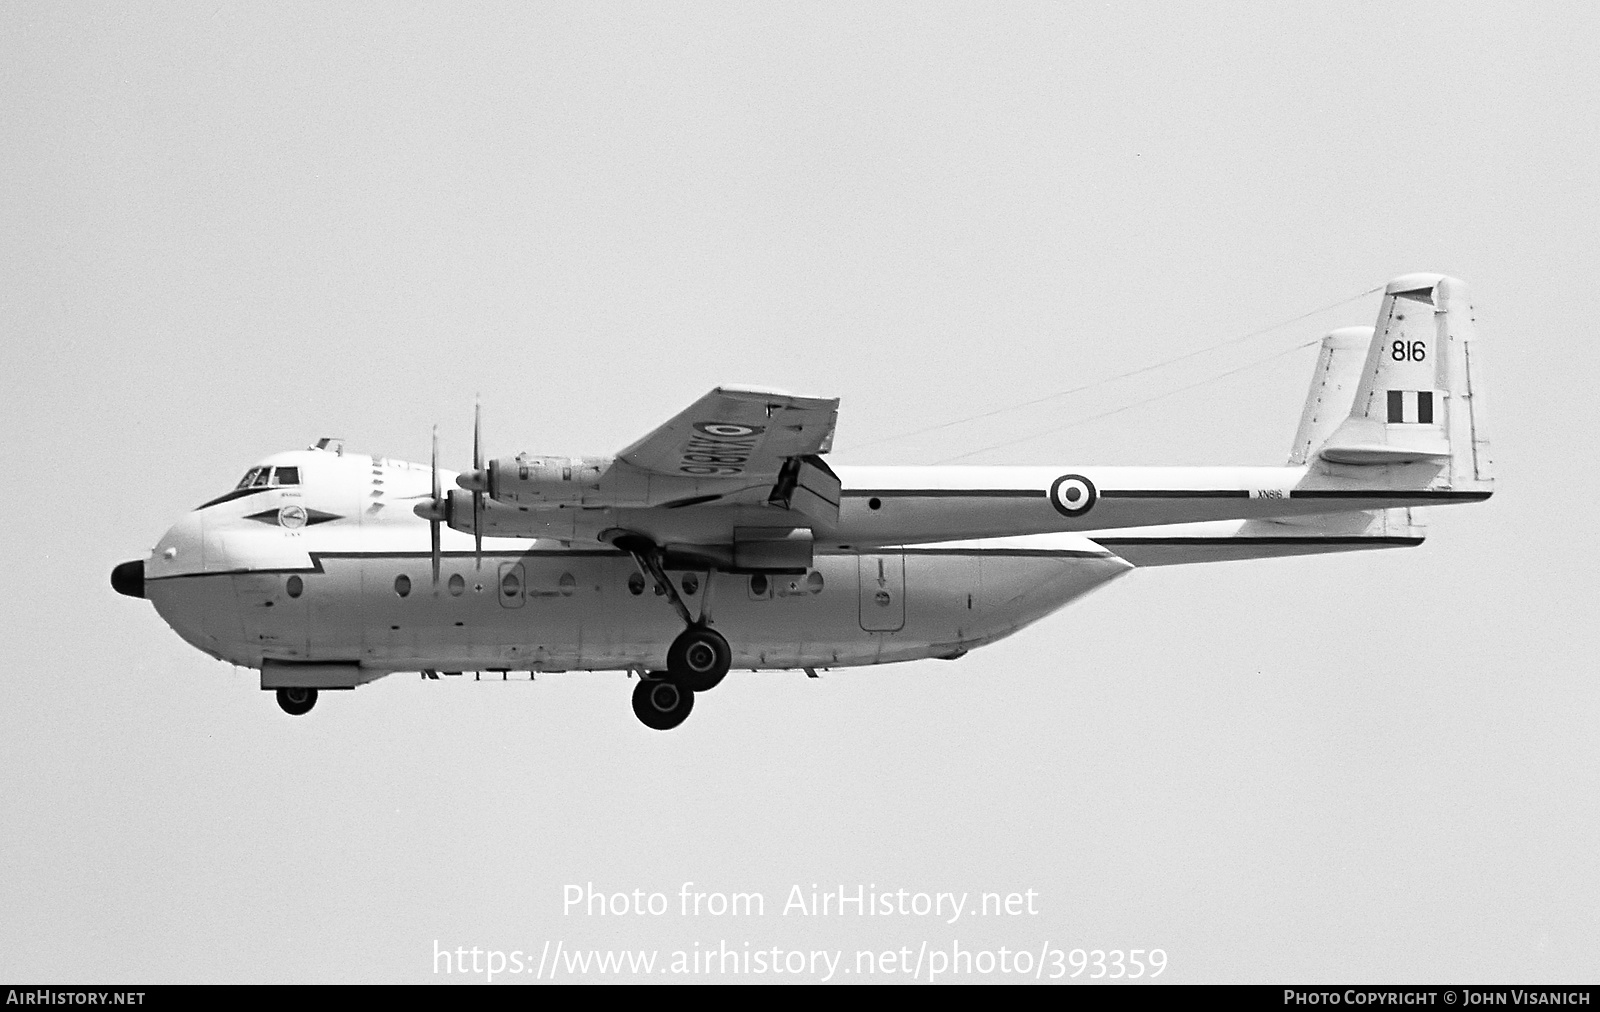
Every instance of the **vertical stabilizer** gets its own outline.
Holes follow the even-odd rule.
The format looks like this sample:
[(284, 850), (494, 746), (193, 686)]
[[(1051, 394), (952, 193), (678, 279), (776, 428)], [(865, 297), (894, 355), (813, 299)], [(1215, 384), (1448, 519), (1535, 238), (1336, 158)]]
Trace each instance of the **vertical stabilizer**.
[(1396, 279), (1388, 285), (1349, 414), (1317, 452), (1322, 461), (1343, 465), (1438, 464), (1449, 488), (1488, 491), (1491, 479), (1488, 446), (1482, 425), (1480, 364), (1474, 359), (1474, 314), (1464, 282), (1438, 274), (1411, 274)]
[(1317, 364), (1288, 461), (1291, 466), (1304, 465), (1350, 413), (1375, 331), (1370, 325), (1336, 329), (1323, 338)]

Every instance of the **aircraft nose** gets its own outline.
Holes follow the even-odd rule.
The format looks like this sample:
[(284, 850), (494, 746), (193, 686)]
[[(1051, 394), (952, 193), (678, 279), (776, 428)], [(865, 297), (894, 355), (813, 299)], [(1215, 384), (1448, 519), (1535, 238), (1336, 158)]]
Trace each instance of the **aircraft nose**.
[(144, 562), (140, 560), (121, 563), (114, 568), (111, 575), (111, 585), (118, 593), (135, 598), (144, 598)]

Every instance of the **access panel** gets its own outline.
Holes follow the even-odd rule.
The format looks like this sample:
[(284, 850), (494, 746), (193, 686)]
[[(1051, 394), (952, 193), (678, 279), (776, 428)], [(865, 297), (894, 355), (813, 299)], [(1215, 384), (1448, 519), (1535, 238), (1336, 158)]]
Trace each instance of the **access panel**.
[(860, 599), (859, 610), (861, 627), (867, 631), (897, 631), (905, 625), (904, 580), (904, 554), (899, 552), (880, 554), (865, 554), (858, 556), (858, 568)]

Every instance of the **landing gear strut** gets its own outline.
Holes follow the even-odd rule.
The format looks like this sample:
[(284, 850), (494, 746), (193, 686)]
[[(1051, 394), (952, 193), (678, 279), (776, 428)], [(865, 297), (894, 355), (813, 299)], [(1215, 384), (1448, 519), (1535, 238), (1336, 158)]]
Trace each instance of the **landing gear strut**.
[(305, 714), (313, 708), (317, 700), (318, 692), (315, 688), (280, 688), (275, 691), (278, 704), (286, 713), (297, 716)]
[(688, 717), (693, 707), (695, 693), (680, 686), (673, 679), (660, 677), (658, 672), (639, 680), (633, 692), (632, 703), (635, 714), (642, 723), (655, 730), (669, 730), (678, 726)]
[[(675, 640), (669, 649), (667, 660), (667, 679), (689, 693), (708, 691), (720, 683), (732, 663), (731, 647), (723, 636), (710, 628), (703, 596), (701, 616), (695, 617), (664, 570), (662, 550), (649, 539), (638, 534), (623, 534), (612, 541), (616, 546), (632, 555), (640, 570), (652, 579), (659, 593), (666, 597), (687, 628)], [(635, 710), (644, 718), (635, 692)], [(670, 727), (677, 725), (687, 714), (686, 710)], [(708, 580), (705, 592), (709, 596), (711, 586)]]

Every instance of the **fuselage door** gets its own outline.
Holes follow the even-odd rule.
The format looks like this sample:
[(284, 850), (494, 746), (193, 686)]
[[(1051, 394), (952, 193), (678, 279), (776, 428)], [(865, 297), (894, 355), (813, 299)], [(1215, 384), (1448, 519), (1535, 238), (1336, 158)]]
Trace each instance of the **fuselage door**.
[(897, 551), (890, 554), (863, 554), (858, 557), (860, 626), (868, 632), (888, 632), (900, 630), (905, 623), (904, 580), (904, 554)]
[(499, 568), (498, 597), (503, 608), (521, 608), (526, 598), (526, 577), (524, 567), (521, 563), (502, 563)]

